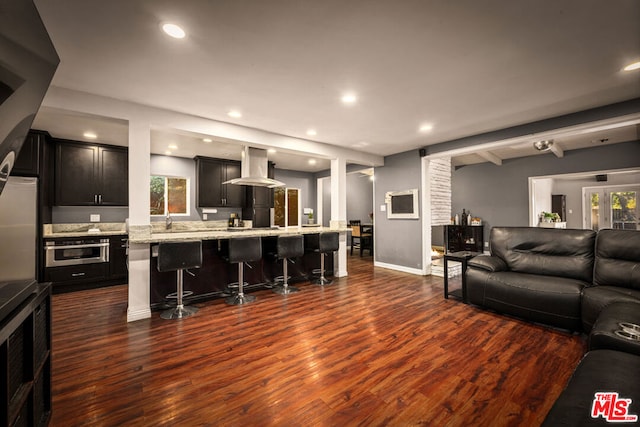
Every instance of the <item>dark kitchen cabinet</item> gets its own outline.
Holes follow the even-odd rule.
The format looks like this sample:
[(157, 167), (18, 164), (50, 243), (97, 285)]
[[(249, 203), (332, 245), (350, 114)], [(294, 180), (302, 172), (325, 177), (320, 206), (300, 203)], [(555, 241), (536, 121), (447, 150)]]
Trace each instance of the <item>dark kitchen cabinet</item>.
[[(270, 220), (270, 210), (274, 205), (274, 194), (273, 189), (267, 187), (251, 186), (246, 186), (245, 205), (242, 212), (242, 220), (253, 220), (253, 227), (268, 227), (271, 225)], [(268, 163), (268, 177), (272, 179), (274, 178), (275, 172), (274, 164), (271, 162)]]
[(46, 139), (48, 137), (46, 132), (38, 131), (30, 131), (27, 136), (15, 161), (11, 174), (13, 176), (37, 177), (42, 173), (44, 166), (42, 163), (45, 159), (44, 154)]
[(233, 161), (201, 157), (196, 157), (196, 164), (197, 172), (196, 176), (197, 196), (197, 205), (200, 207), (243, 207), (245, 199), (245, 190), (244, 186), (229, 184), (222, 184), (226, 181), (241, 176), (241, 163), (238, 161)]
[(444, 229), (445, 247), (447, 253), (462, 251), (483, 252), (483, 226), (445, 225)]
[(39, 284), (33, 293), (4, 319), (0, 322), (0, 384), (0, 426), (45, 426), (49, 424), (52, 409), (51, 376), (51, 286), (47, 284)]
[[(88, 263), (82, 263), (80, 252), (74, 254), (73, 250), (79, 250), (77, 247), (70, 251), (68, 256), (77, 258), (79, 262), (68, 265), (53, 265), (45, 266), (43, 276), (44, 280), (52, 283), (54, 293), (60, 293), (122, 284), (127, 283), (128, 277), (127, 256), (128, 236), (124, 234), (102, 236), (98, 238), (84, 238), (72, 237), (52, 238), (46, 239), (43, 259), (47, 257), (46, 252), (52, 250), (51, 243), (55, 242), (57, 248), (63, 250), (66, 244), (70, 245), (85, 244), (105, 244), (107, 253), (103, 260), (95, 261)], [(95, 253), (87, 256), (99, 256)]]
[(96, 205), (109, 206), (128, 206), (128, 152), (126, 148), (103, 145), (93, 145), (75, 142), (57, 140), (56, 145), (55, 178), (55, 204), (59, 206), (92, 206)]
[(110, 239), (109, 278), (111, 280), (126, 280), (128, 276), (127, 257), (127, 249), (128, 239), (126, 235), (110, 236)]

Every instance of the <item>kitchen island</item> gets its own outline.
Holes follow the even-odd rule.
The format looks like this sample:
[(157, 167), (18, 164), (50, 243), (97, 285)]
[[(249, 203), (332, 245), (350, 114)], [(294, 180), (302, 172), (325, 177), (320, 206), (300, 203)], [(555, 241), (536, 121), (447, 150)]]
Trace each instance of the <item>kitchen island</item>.
[[(261, 237), (263, 257), (260, 261), (249, 263), (249, 267), (245, 269), (245, 292), (270, 287), (276, 277), (282, 275), (282, 261), (277, 259), (276, 254), (277, 237), (281, 235), (308, 234), (315, 234), (323, 232), (338, 232), (345, 233), (349, 229), (345, 227), (329, 227), (311, 226), (280, 228), (216, 228), (184, 229), (177, 226), (169, 230), (156, 229), (149, 232), (129, 230), (129, 242), (133, 244), (149, 244), (150, 274), (150, 305), (152, 309), (163, 309), (172, 303), (171, 299), (166, 296), (175, 292), (176, 280), (174, 272), (158, 272), (157, 267), (157, 243), (168, 241), (201, 240), (203, 244), (203, 264), (201, 268), (190, 270), (192, 274), (184, 274), (184, 289), (193, 293), (184, 299), (186, 303), (227, 296), (229, 291), (228, 284), (237, 281), (237, 266), (227, 261), (229, 240), (241, 237)], [(306, 253), (301, 257), (293, 260), (289, 267), (290, 283), (303, 282), (307, 281), (312, 271), (320, 267), (320, 255), (316, 253)], [(326, 272), (331, 275), (334, 267), (333, 257), (327, 256), (325, 263)]]

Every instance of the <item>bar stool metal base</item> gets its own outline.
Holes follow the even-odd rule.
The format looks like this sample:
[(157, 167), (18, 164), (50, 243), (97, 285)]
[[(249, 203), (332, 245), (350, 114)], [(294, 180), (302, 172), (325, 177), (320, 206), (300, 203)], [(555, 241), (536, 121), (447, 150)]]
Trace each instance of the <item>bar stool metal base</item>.
[(159, 316), (163, 319), (168, 319), (168, 320), (185, 318), (194, 315), (198, 310), (198, 308), (190, 306), (179, 306), (166, 310)]
[(177, 303), (176, 307), (166, 310), (161, 313), (160, 317), (167, 320), (180, 319), (192, 316), (198, 311), (198, 308), (190, 306), (184, 306), (183, 301), (183, 296), (186, 294), (193, 294), (189, 291), (185, 292), (183, 284), (183, 269), (178, 269), (176, 272), (177, 288), (176, 295)]
[(312, 284), (322, 286), (329, 285), (333, 283), (333, 280), (331, 279), (327, 279), (326, 277), (322, 276), (316, 279), (311, 282)]
[(256, 301), (257, 297), (250, 295), (238, 294), (225, 298), (225, 300), (226, 304), (231, 305), (242, 305), (250, 303)]
[(282, 282), (272, 288), (273, 292), (278, 294), (285, 295), (292, 293), (299, 292), (300, 289), (288, 285), (288, 281), (290, 277), (288, 274), (288, 264), (289, 260), (286, 258), (283, 259), (283, 276), (276, 277), (276, 282)]
[(277, 285), (271, 290), (275, 293), (283, 295), (298, 292), (301, 290), (297, 288), (292, 286), (286, 285)]
[(329, 279), (324, 276), (325, 270), (325, 253), (320, 254), (321, 258), (321, 262), (320, 269), (315, 269), (311, 272), (314, 274), (320, 274), (320, 277), (317, 278), (311, 281), (312, 284), (322, 286), (329, 285), (333, 283), (333, 279)]
[(257, 297), (250, 295), (244, 295), (244, 277), (243, 270), (244, 262), (238, 262), (238, 293), (230, 296), (225, 299), (226, 304), (231, 305), (242, 305), (250, 303), (256, 301)]

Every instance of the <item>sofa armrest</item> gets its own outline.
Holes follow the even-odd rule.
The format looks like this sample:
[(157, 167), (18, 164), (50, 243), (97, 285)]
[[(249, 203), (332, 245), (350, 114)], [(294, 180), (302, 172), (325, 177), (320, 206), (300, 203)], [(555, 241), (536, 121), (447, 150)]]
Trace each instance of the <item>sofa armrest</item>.
[(468, 261), (468, 266), (492, 272), (506, 271), (508, 270), (507, 265), (501, 258), (495, 256), (485, 255), (480, 255), (473, 258)]

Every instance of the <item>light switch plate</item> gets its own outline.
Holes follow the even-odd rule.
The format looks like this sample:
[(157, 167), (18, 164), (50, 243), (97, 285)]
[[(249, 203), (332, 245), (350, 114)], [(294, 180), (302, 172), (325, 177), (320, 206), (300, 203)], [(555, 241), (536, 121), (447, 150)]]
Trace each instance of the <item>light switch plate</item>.
[(100, 222), (100, 214), (90, 214), (90, 222)]
[(386, 212), (386, 204), (382, 204), (381, 206), (380, 204), (380, 211), (384, 212), (385, 210)]

